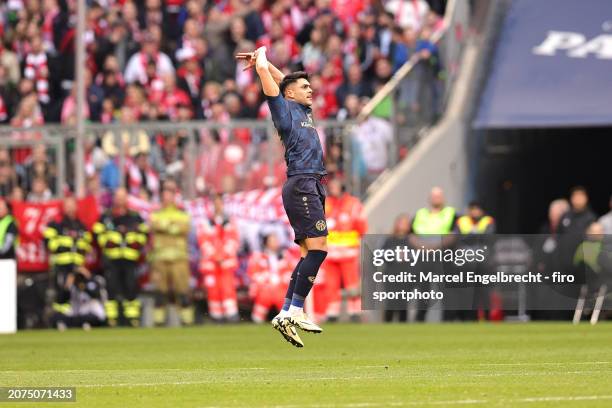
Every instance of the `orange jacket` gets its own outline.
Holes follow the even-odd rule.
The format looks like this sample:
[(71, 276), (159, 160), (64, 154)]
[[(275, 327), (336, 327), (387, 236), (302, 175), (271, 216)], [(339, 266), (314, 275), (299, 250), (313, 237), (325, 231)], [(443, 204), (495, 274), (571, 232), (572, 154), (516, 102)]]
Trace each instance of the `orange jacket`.
[(277, 259), (276, 264), (271, 257), (275, 255), (265, 252), (254, 252), (249, 258), (248, 263), (247, 274), (250, 280), (249, 289), (250, 296), (255, 296), (258, 291), (269, 287), (278, 285), (287, 286), (291, 278), (291, 275), (296, 262), (287, 255)]
[(328, 255), (328, 259), (338, 259), (355, 257), (359, 256), (359, 249), (362, 235), (366, 233), (367, 229), (367, 222), (363, 214), (363, 207), (359, 199), (344, 192), (340, 197), (327, 197), (325, 207), (326, 217), (329, 234), (327, 239), (329, 251)]
[(196, 230), (198, 244), (201, 255), (199, 266), (200, 273), (204, 274), (214, 272), (217, 268), (221, 268), (225, 270), (236, 270), (239, 266), (237, 253), (239, 249), (239, 237), (237, 227), (229, 220), (225, 218), (222, 220), (209, 219), (197, 225)]

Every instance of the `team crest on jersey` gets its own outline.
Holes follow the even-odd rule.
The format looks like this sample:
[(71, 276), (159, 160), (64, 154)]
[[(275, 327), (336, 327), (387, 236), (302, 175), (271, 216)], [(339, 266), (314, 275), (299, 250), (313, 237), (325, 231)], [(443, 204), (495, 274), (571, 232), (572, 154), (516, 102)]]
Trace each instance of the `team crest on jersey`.
[(324, 220), (318, 220), (315, 225), (316, 229), (320, 231), (324, 231), (326, 227), (326, 224)]
[(308, 121), (305, 121), (301, 122), (301, 126), (303, 127), (307, 127), (314, 128), (312, 113), (307, 113), (306, 116), (307, 114)]

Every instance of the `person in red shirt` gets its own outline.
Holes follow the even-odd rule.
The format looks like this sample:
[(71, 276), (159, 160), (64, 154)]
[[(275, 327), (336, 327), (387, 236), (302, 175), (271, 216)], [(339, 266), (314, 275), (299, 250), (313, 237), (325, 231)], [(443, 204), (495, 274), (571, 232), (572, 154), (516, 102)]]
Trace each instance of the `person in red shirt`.
[(247, 273), (250, 279), (249, 290), (249, 297), (253, 299), (252, 320), (257, 323), (262, 323), (267, 321), (267, 315), (273, 307), (278, 312), (282, 309), (286, 288), (289, 283), (293, 269), (296, 260), (291, 257), (288, 251), (283, 251), (280, 245), (280, 240), (276, 234), (272, 233), (264, 236), (264, 249), (260, 252), (255, 252), (249, 257)]
[(343, 191), (343, 187), (340, 179), (331, 179), (328, 184), (329, 197), (326, 198), (325, 211), (329, 230), (328, 243), (329, 252), (323, 266), (325, 270), (325, 285), (327, 289), (327, 299), (328, 303), (327, 314), (328, 321), (334, 321), (338, 319), (340, 313), (341, 295), (341, 287), (346, 291), (348, 303), (348, 312), (352, 320), (359, 320), (361, 307), (360, 296), (360, 285), (359, 268), (360, 242), (362, 235), (367, 231), (367, 222), (364, 217), (362, 204), (359, 199)]
[(224, 214), (223, 199), (221, 195), (216, 195), (213, 202), (214, 206), (214, 212), (211, 218), (196, 226), (197, 241), (201, 254), (199, 266), (199, 271), (203, 278), (204, 286), (207, 292), (208, 305), (210, 317), (219, 322), (226, 321), (234, 322), (239, 320), (236, 291), (236, 278), (235, 273), (239, 266), (237, 254), (239, 247), (239, 237), (237, 228), (231, 220)]

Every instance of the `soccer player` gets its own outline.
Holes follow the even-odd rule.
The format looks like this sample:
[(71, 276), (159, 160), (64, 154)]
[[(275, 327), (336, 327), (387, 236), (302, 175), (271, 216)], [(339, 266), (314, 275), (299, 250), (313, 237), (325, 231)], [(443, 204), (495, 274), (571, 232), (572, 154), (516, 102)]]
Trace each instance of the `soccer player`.
[(327, 225), (324, 212), (325, 200), (325, 190), (320, 180), (326, 173), (323, 161), (323, 151), (312, 118), (312, 90), (310, 86), (308, 74), (304, 72), (294, 72), (285, 76), (282, 72), (266, 60), (266, 47), (261, 47), (252, 53), (238, 53), (236, 58), (247, 62), (246, 70), (254, 65), (262, 84), (263, 92), (267, 98), (273, 122), (285, 147), (285, 158), (287, 166), (287, 178), (282, 191), (283, 205), (295, 234), (295, 242), (300, 246), (301, 258), (295, 267), (286, 294), (282, 310), (272, 321), (272, 326), (282, 334), (286, 340), (297, 347), (303, 347), (303, 343), (297, 332), (296, 327), (306, 332), (321, 333), (322, 329), (308, 318), (303, 310), (304, 302), (312, 287), (319, 269), (327, 254)]

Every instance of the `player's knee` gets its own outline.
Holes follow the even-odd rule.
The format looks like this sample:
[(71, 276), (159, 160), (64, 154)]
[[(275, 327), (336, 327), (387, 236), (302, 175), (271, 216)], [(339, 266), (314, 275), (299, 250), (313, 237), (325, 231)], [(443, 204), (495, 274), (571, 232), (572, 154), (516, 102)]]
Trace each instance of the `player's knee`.
[(323, 236), (323, 237), (308, 238), (304, 241), (306, 241), (306, 245), (308, 250), (317, 250), (326, 252), (328, 251), (327, 242), (327, 237)]

